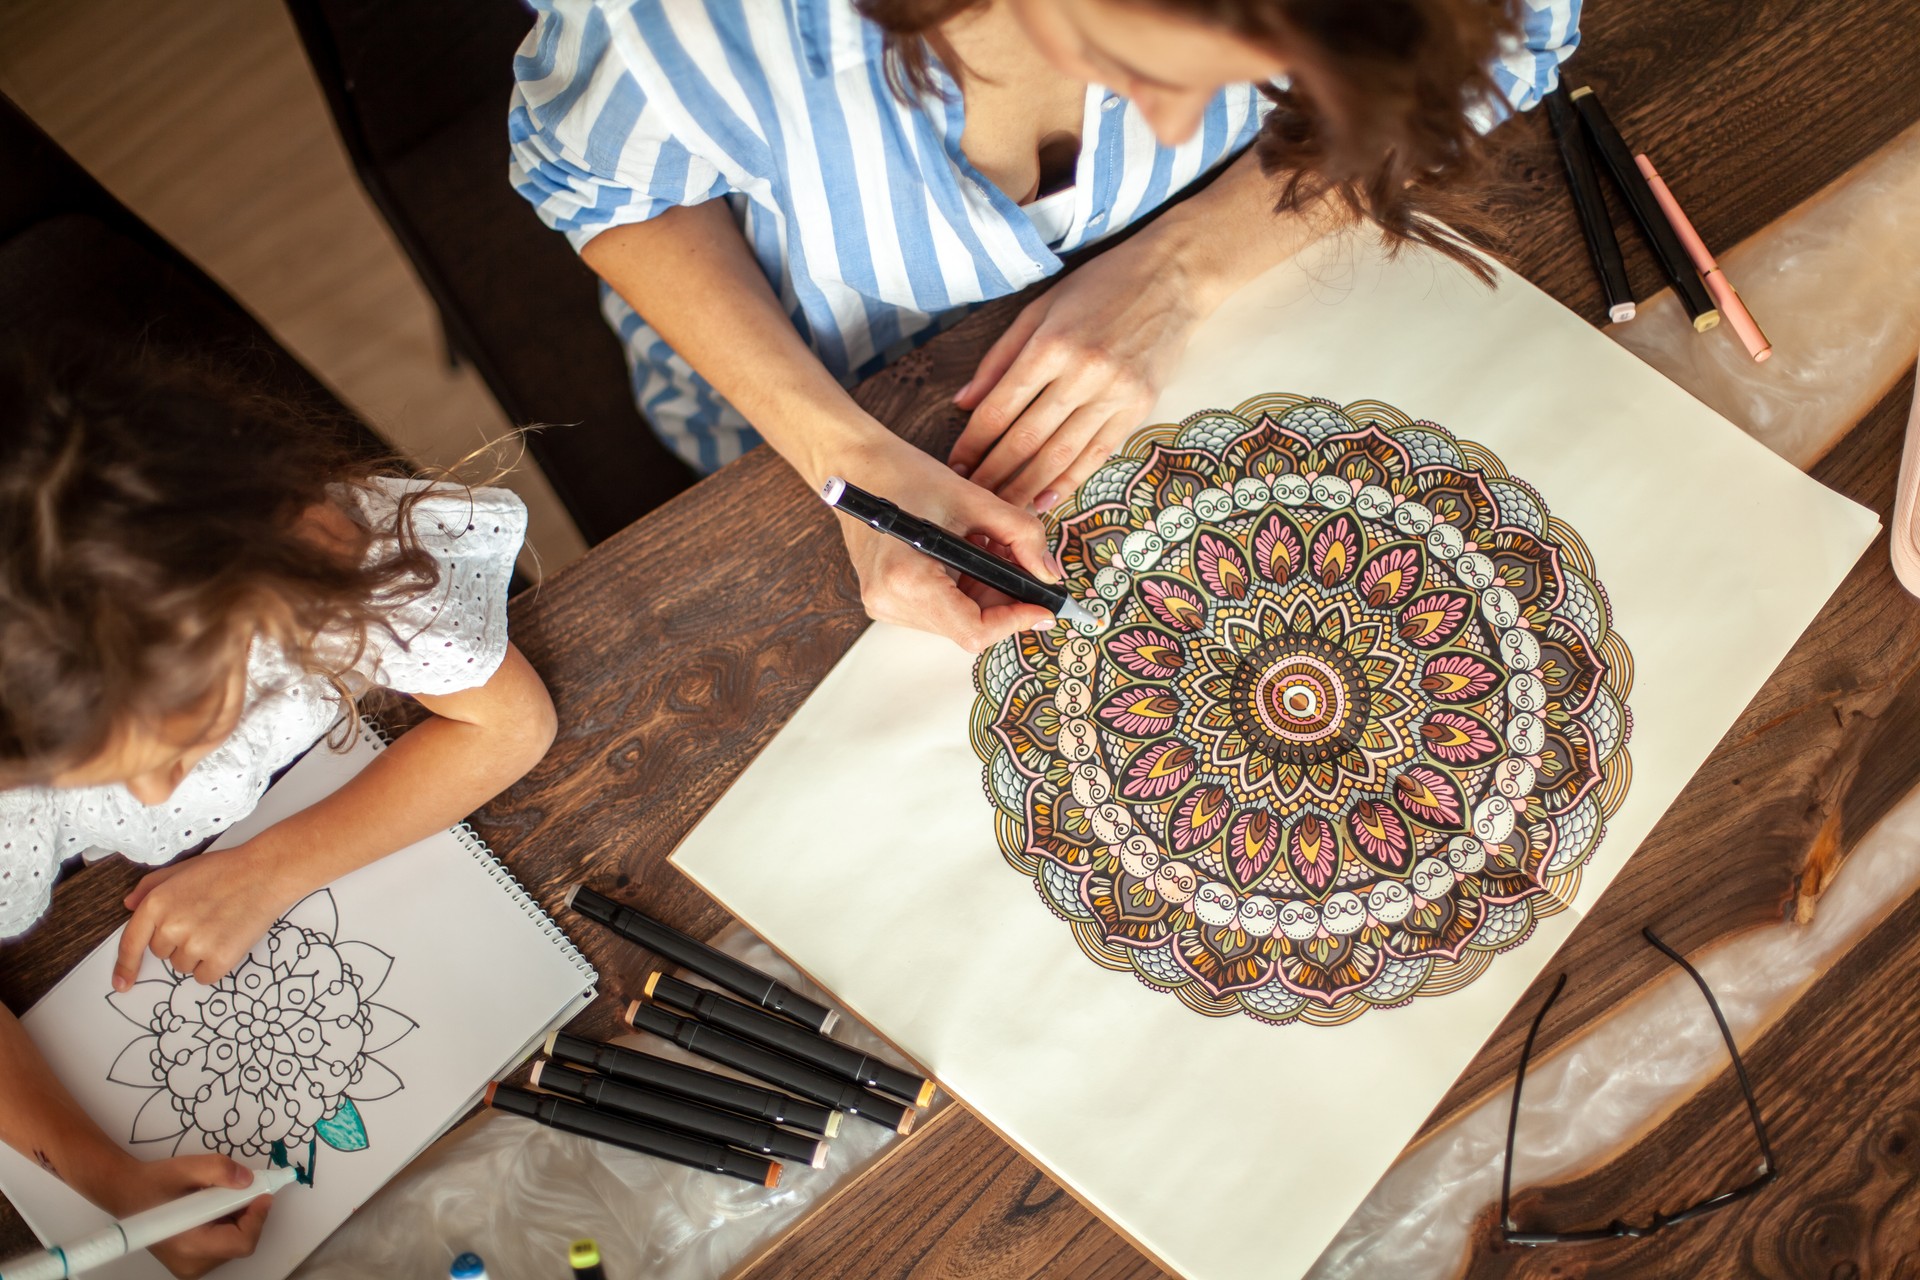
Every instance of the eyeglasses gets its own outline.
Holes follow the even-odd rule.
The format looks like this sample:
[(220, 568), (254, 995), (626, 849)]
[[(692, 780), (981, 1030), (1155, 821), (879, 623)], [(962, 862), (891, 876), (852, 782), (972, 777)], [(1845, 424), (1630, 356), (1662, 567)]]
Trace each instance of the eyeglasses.
[(1501, 1195), (1500, 1238), (1507, 1244), (1531, 1246), (1645, 1237), (1671, 1226), (1721, 1210), (1751, 1196), (1774, 1180), (1777, 1170), (1761, 1115), (1731, 1030), (1710, 988), (1695, 967), (1648, 929), (1642, 929), (1643, 936), (1691, 977), (1703, 994), (1725, 1041), (1749, 1114), (1762, 1157), (1761, 1173), (1750, 1182), (1671, 1214), (1655, 1212), (1644, 1227), (1618, 1219), (1600, 1228), (1569, 1232), (1521, 1231), (1514, 1229), (1511, 1211), (1511, 1182), (1516, 1129), (1525, 1074), (1541, 1024), (1567, 982), (1562, 972), (1534, 1019), (1527, 1036), (1516, 1075), (1505, 1150)]

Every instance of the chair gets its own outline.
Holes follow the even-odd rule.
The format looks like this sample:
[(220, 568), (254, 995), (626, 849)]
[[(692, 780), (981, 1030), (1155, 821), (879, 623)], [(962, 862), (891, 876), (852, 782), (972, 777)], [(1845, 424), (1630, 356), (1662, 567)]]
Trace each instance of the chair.
[(231, 296), (104, 189), (7, 98), (0, 96), (0, 198), (0, 335), (12, 337), (74, 332), (96, 340), (217, 357), (285, 399), (326, 409), (322, 419), (338, 422), (349, 447), (370, 457), (390, 457), (394, 449), (356, 417)]
[(531, 14), (518, 0), (286, 0), (357, 173), (439, 308), (451, 355), (470, 361), (513, 422), (547, 427), (531, 436), (530, 449), (590, 544), (604, 539), (693, 482), (693, 474), (653, 434), (635, 406), (623, 352), (600, 314), (597, 280), (559, 235), (545, 228), (508, 182), (507, 114), (514, 51), (531, 26)]

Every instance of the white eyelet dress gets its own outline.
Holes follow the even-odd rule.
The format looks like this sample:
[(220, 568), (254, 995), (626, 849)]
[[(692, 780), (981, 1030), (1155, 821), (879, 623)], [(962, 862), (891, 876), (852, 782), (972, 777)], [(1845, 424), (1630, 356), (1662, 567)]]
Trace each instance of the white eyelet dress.
[[(201, 759), (164, 804), (143, 806), (121, 784), (65, 789), (37, 786), (0, 791), (0, 938), (21, 934), (45, 913), (60, 863), (77, 855), (95, 858), (118, 852), (137, 862), (158, 865), (206, 841), (253, 810), (274, 775), (324, 736), (341, 714), (340, 700), (330, 683), (291, 664), (276, 644), (262, 637), (249, 647), (246, 704), (231, 736)], [(507, 646), (507, 587), (525, 532), (526, 512), (519, 498), (504, 489), (467, 490), (444, 486), (414, 504), (410, 527), (440, 569), (435, 588), (392, 611), (392, 633), (376, 627), (347, 681), (356, 689), (382, 687), (404, 693), (443, 694), (483, 685), (499, 667)], [(400, 496), (427, 483), (377, 477), (366, 486), (340, 490), (341, 503), (366, 527), (381, 532), (370, 557), (390, 551)]]

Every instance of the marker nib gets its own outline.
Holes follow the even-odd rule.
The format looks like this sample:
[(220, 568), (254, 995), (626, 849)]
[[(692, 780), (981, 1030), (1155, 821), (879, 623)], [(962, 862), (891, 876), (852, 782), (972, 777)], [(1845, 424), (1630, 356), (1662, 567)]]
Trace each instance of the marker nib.
[(1100, 620), (1077, 600), (1069, 597), (1059, 610), (1056, 616), (1062, 621), (1078, 626), (1097, 626)]

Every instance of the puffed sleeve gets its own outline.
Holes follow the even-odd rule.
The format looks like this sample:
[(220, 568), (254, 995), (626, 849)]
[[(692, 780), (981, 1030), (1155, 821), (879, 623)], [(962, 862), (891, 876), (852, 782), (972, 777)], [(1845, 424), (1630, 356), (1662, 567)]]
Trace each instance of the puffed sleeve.
[(1490, 69), (1499, 96), (1476, 114), (1476, 123), (1484, 132), (1516, 112), (1533, 109), (1558, 85), (1558, 68), (1579, 45), (1579, 21), (1583, 0), (1521, 0), (1522, 30), (1518, 37), (1509, 40)]
[(0, 938), (12, 938), (24, 932), (46, 912), (63, 854), (62, 824), (56, 794), (46, 787), (24, 787), (0, 792)]
[[(697, 137), (676, 88), (698, 93), (704, 77), (673, 40), (672, 26), (657, 3), (625, 7), (611, 16), (592, 0), (533, 0), (537, 21), (514, 59), (515, 86), (509, 113), (510, 181), (549, 227), (564, 233), (577, 250), (609, 227), (645, 221), (672, 207), (703, 203), (734, 190), (737, 177), (723, 147), (702, 133)], [(676, 54), (676, 73), (665, 72), (648, 42), (649, 31)]]
[[(404, 693), (443, 694), (476, 687), (490, 679), (504, 658), (508, 641), (506, 605), (512, 571), (526, 531), (526, 509), (518, 496), (504, 489), (436, 486), (409, 508), (410, 527), (418, 545), (433, 558), (439, 579), (427, 592), (401, 602), (387, 616), (388, 625), (371, 627), (357, 669), (373, 684)], [(379, 479), (357, 495), (364, 520), (376, 531), (395, 529), (400, 496), (426, 482)], [(381, 554), (382, 542), (370, 554)]]

